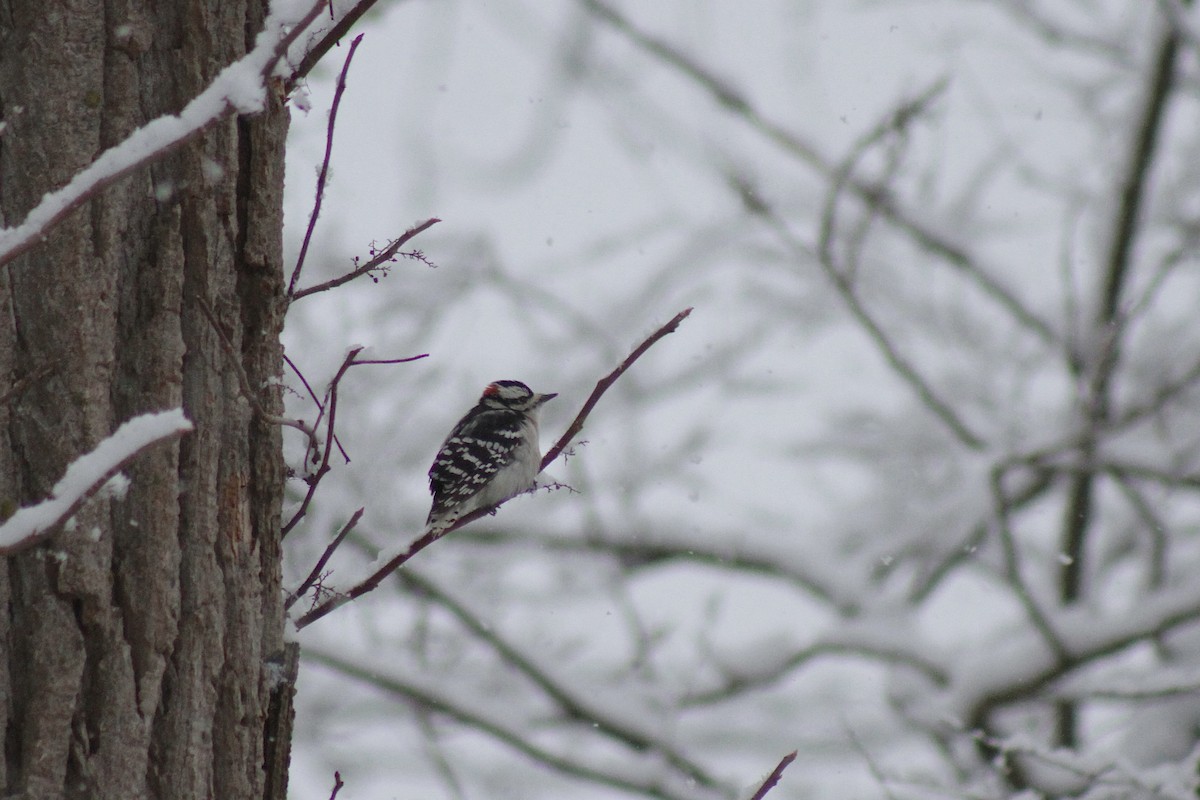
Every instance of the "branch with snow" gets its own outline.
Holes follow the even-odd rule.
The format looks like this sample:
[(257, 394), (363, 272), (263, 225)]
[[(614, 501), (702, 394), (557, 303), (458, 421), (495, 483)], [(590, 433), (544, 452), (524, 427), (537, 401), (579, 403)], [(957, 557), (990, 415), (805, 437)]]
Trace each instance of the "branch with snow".
[(161, 159), (230, 116), (261, 112), (266, 105), (270, 83), (289, 48), (322, 13), (327, 0), (318, 0), (310, 4), (280, 2), (271, 4), (271, 11), (253, 49), (242, 58), (223, 69), (204, 91), (191, 100), (177, 116), (163, 116), (138, 129), (123, 141), (100, 154), (93, 163), (78, 172), (65, 186), (46, 194), (18, 225), (0, 230), (0, 266), (6, 265), (41, 242), (53, 227), (70, 213), (111, 185), (140, 168)]
[(180, 408), (169, 411), (143, 415), (127, 421), (89, 453), (73, 462), (45, 500), (38, 504), (20, 509), (0, 527), (0, 555), (10, 555), (33, 546), (54, 532), (141, 453), (157, 443), (179, 437), (193, 428)]

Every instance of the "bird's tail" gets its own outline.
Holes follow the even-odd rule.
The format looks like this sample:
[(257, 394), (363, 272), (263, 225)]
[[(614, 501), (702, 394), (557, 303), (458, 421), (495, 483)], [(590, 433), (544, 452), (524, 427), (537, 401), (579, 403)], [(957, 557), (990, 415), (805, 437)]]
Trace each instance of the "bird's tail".
[(424, 536), (432, 535), (436, 538), (444, 534), (459, 518), (459, 514), (446, 514), (436, 515), (431, 512), (430, 516), (427, 519), (423, 535)]

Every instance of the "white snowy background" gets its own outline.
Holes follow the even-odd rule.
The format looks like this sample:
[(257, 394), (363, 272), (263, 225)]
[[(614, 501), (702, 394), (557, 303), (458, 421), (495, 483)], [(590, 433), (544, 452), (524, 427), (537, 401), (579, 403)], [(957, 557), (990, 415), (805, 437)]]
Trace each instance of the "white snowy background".
[[(543, 417), (543, 445), (557, 438), (593, 386), (643, 337), (687, 305), (696, 311), (620, 380), (594, 411), (573, 456), (550, 471), (576, 489), (524, 497), (428, 549), (376, 591), (305, 629), (291, 796), (327, 799), (335, 769), (346, 783), (340, 799), (736, 797), (794, 748), (800, 754), (770, 798), (1009, 797), (1012, 785), (972, 733), (983, 723), (1033, 791), (1093, 797), (1192, 797), (1200, 710), (1197, 463), (1198, 264), (1197, 13), (1172, 0), (772, 0), (620, 4), (633, 28), (685, 56), (686, 65), (608, 20), (588, 1), (385, 2), (365, 20), (335, 133), (332, 173), (302, 285), (333, 278), (420, 219), (444, 220), (413, 242), (438, 268), (403, 260), (386, 276), (299, 300), (287, 316), (286, 351), (320, 392), (352, 344), (380, 359), (430, 353), (409, 365), (356, 367), (341, 386), (337, 431), (352, 463), (335, 463), (305, 521), (286, 539), (288, 580), (295, 585), (357, 507), (363, 523), (330, 564), (329, 586), (347, 586), (377, 552), (416, 537), (429, 506), (424, 474), (443, 436), (489, 380), (515, 378), (559, 395)], [(1170, 16), (1185, 33), (1121, 298), (1120, 357), (1108, 396), (1120, 425), (1101, 431), (1090, 463), (1077, 445), (1089, 428), (1084, 398), (1113, 326), (1096, 325), (1119, 199), (1157, 46)], [(309, 213), (343, 43), (307, 82), (308, 113), (295, 109), (288, 156), (286, 248), (294, 261)], [(1063, 602), (1065, 502), (1081, 469), (1097, 468), (1076, 601)], [(1054, 718), (1071, 701), (1074, 748), (1055, 749)], [(295, 393), (290, 412), (312, 418), (312, 406)], [(875, 208), (852, 185), (883, 192)], [(295, 466), (304, 442), (288, 431)]]

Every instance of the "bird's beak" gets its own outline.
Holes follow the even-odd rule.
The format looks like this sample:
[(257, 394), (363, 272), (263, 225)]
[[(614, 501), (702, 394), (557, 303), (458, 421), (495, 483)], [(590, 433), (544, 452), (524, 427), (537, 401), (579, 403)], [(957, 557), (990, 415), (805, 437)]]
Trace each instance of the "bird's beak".
[(539, 406), (543, 404), (547, 401), (552, 399), (558, 396), (557, 393), (549, 393), (545, 394), (540, 394), (539, 397), (538, 404)]

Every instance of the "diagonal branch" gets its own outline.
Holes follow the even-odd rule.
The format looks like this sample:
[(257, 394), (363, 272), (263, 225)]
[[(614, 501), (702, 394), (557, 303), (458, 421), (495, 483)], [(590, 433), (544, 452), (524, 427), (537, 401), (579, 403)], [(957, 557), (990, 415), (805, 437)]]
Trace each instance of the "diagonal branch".
[[(297, 629), (301, 629), (332, 612), (337, 608), (375, 589), (384, 579), (418, 553), (443, 536), (479, 518), (494, 513), (503, 503), (487, 508), (479, 509), (458, 519), (455, 523), (440, 533), (427, 532), (409, 546), (406, 550), (391, 558), (381, 567), (346, 592), (323, 603), (302, 616), (296, 623)], [(610, 374), (598, 381), (595, 388), (565, 433), (547, 453), (542, 460), (541, 470), (545, 470), (562, 452), (583, 426), (588, 416), (603, 394), (625, 371), (652, 346), (666, 335), (675, 331), (680, 323), (691, 313), (692, 307), (680, 312), (646, 339)]]
[[(985, 440), (965, 423), (948, 401), (939, 394), (930, 381), (923, 376), (913, 362), (902, 353), (887, 333), (863, 303), (854, 289), (849, 276), (828, 258), (828, 249), (821, 246), (816, 259), (851, 315), (871, 340), (892, 369), (914, 392), (926, 408), (946, 426), (958, 441), (971, 450), (982, 450), (986, 444)], [(741, 191), (748, 210), (763, 219), (787, 248), (800, 258), (811, 255), (805, 246), (796, 240), (784, 221), (761, 197), (750, 191)]]
[(314, 294), (332, 289), (365, 275), (378, 268), (392, 259), (399, 251), (402, 246), (419, 234), (441, 221), (437, 218), (430, 218), (410, 228), (381, 252), (364, 265), (348, 273), (320, 284), (290, 293), (291, 299), (296, 300)]
[(542, 460), (540, 470), (544, 471), (561, 453), (582, 429), (587, 418), (601, 397), (622, 374), (653, 345), (662, 338), (676, 330), (681, 322), (689, 316), (693, 309), (689, 307), (681, 311), (644, 341), (612, 372), (597, 382), (592, 392), (575, 418), (561, 437), (547, 452)]
[(289, 91), (308, 75), (332, 47), (339, 44), (341, 38), (348, 34), (351, 28), (374, 6), (377, 0), (358, 0), (347, 10), (337, 16), (330, 1), (331, 17), (336, 17), (334, 24), (326, 31), (322, 31), (316, 41), (310, 40), (299, 63), (287, 82), (287, 87)]
[(49, 498), (32, 506), (21, 508), (0, 526), (0, 556), (12, 555), (38, 543), (53, 533), (111, 480), (147, 449), (160, 442), (176, 438), (192, 430), (192, 424), (184, 415), (181, 408), (169, 411), (142, 415), (125, 422), (110, 436), (99, 443), (92, 451), (73, 462), (52, 490)]
[(364, 508), (360, 507), (351, 517), (327, 547), (303, 582), (285, 600), (284, 606), (285, 612), (320, 579), (321, 572), (333, 554), (360, 520), (364, 512)]

